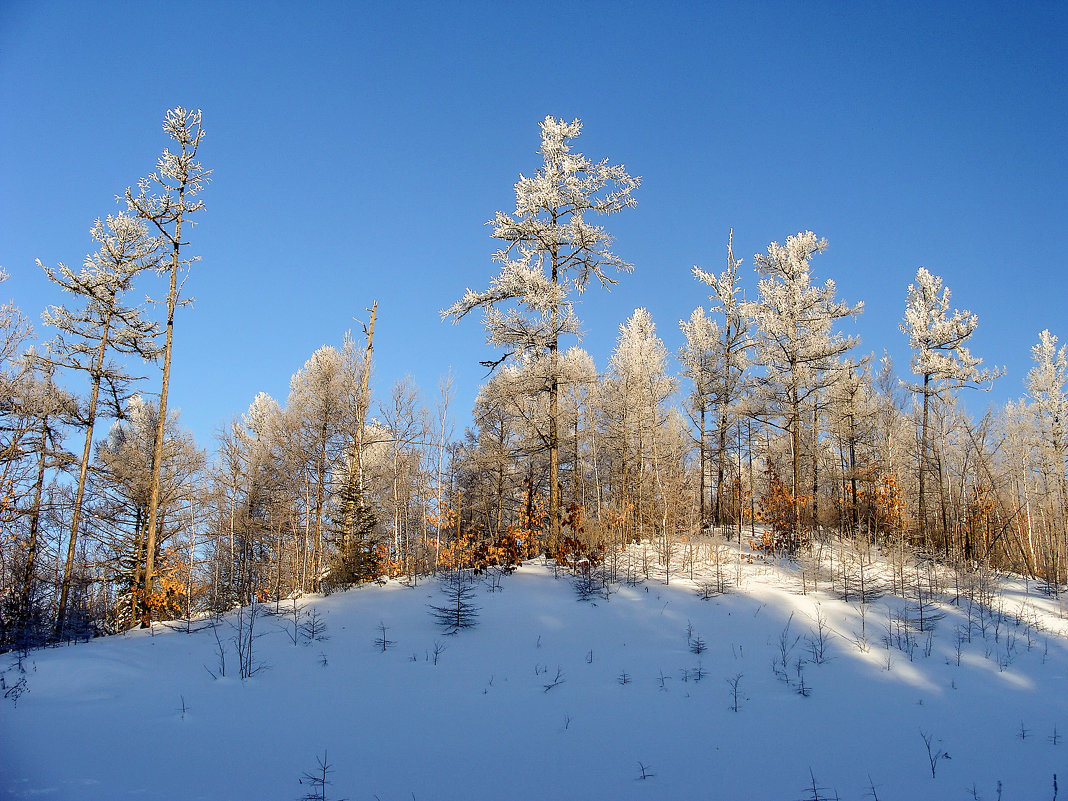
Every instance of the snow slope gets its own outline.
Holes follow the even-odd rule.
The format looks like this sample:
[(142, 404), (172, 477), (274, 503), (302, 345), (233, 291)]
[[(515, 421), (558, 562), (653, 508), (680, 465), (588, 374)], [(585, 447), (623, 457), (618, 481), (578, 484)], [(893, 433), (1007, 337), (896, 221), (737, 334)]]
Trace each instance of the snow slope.
[[(20, 675), (10, 654), (3, 657), (5, 688), (25, 677), (21, 698), (0, 699), (0, 797), (64, 799), (298, 799), (313, 788), (297, 781), (324, 756), (333, 769), (326, 798), (434, 801), (482, 799), (805, 799), (824, 799), (1053, 799), (1055, 778), (1068, 783), (1068, 647), (1065, 604), (1020, 581), (1003, 579), (981, 619), (972, 605), (972, 639), (967, 641), (968, 606), (944, 602), (925, 611), (944, 614), (932, 633), (894, 631), (901, 600), (888, 595), (865, 607), (865, 652), (859, 604), (838, 600), (825, 589), (802, 594), (798, 568), (731, 549), (732, 591), (703, 601), (686, 578), (614, 585), (611, 595), (581, 602), (565, 576), (538, 562), (524, 566), (492, 592), (486, 582), (478, 588), (479, 625), (450, 637), (440, 633), (427, 608), (442, 598), (437, 580), (409, 587), (397, 582), (302, 600), (304, 623), (314, 609), (326, 625), (328, 639), (293, 638), (293, 615), (258, 618), (253, 658), (264, 668), (242, 682), (233, 640), (236, 615), (190, 634), (160, 626), (71, 647), (31, 652)], [(816, 662), (820, 619), (825, 620), (824, 661)], [(221, 675), (216, 633), (226, 650), (226, 676)], [(380, 622), (394, 645), (382, 650)]]

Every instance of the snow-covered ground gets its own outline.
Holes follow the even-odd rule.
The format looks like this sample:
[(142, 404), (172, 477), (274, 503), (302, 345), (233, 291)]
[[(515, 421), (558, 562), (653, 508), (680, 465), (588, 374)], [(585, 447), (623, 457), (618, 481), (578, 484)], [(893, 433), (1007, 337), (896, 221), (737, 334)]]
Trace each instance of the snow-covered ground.
[(442, 601), (439, 582), (395, 583), (300, 600), (299, 622), (325, 624), (325, 639), (294, 633), (294, 614), (256, 618), (253, 660), (262, 669), (242, 681), (235, 642), (236, 613), (190, 634), (161, 626), (76, 646), (31, 652), (20, 675), (11, 654), (0, 656), (6, 690), (25, 678), (21, 697), (0, 699), (0, 798), (96, 799), (297, 799), (316, 789), (298, 780), (325, 759), (332, 769), (326, 797), (365, 801), (529, 799), (805, 799), (818, 798), (1053, 800), (1055, 773), (1068, 799), (1068, 607), (1021, 581), (1001, 579), (982, 609), (949, 581), (942, 602), (923, 609), (938, 619), (930, 635), (902, 622), (903, 600), (888, 594), (864, 607), (835, 597), (827, 580), (816, 593), (793, 564), (763, 559), (745, 550), (728, 553), (730, 591), (703, 600), (685, 573), (612, 586), (612, 594), (579, 601), (570, 579), (539, 563), (527, 564), (492, 591), (486, 581), (477, 588), (478, 626), (445, 636), (427, 608)]

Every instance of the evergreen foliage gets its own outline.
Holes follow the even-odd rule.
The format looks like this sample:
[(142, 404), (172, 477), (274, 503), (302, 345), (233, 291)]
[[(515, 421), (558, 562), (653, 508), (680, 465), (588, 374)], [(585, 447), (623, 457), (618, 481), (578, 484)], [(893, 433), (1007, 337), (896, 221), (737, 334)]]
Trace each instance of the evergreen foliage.
[(328, 589), (339, 589), (378, 579), (383, 573), (381, 550), (376, 547), (375, 533), (378, 521), (373, 509), (365, 503), (356, 477), (350, 477), (338, 494), (338, 504), (327, 530), (336, 547), (336, 553), (328, 569), (328, 574), (324, 583)]
[(447, 634), (453, 634), (476, 625), (480, 609), (474, 603), (476, 595), (474, 587), (475, 580), (470, 571), (458, 569), (444, 573), (440, 582), (444, 600), (438, 605), (430, 605), (431, 615)]

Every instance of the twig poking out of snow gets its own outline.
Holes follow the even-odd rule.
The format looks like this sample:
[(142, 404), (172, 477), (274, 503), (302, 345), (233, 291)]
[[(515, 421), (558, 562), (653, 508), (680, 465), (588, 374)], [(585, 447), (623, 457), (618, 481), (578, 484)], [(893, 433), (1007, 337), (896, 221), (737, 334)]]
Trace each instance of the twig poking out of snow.
[(932, 776), (932, 779), (936, 778), (936, 769), (938, 761), (942, 759), (948, 760), (952, 758), (940, 746), (941, 740), (937, 741), (939, 745), (933, 745), (933, 734), (925, 733), (921, 728), (920, 733), (926, 747)]
[(565, 682), (566, 679), (562, 670), (562, 667), (558, 666), (555, 677), (549, 682), (543, 685), (545, 694), (554, 688)]

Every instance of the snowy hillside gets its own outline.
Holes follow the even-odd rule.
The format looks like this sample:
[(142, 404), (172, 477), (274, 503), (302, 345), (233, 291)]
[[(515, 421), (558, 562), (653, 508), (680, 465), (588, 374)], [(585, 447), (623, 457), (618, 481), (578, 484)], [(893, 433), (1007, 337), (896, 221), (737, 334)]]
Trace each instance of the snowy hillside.
[[(20, 675), (12, 654), (3, 655), (5, 699), (0, 699), (0, 798), (97, 799), (298, 799), (319, 791), (306, 779), (324, 758), (331, 768), (326, 798), (434, 801), (482, 799), (865, 799), (1054, 799), (1056, 779), (1068, 783), (1068, 606), (1019, 581), (963, 583), (916, 570), (918, 594), (907, 602), (889, 593), (866, 605), (840, 599), (825, 574), (817, 591), (796, 565), (730, 549), (719, 587), (677, 575), (611, 585), (611, 593), (580, 600), (570, 578), (540, 563), (527, 564), (493, 590), (485, 576), (477, 587), (478, 625), (447, 637), (427, 608), (444, 598), (438, 581), (368, 587), (282, 606), (280, 615), (255, 618), (252, 660), (240, 658), (236, 645), (238, 614), (189, 634), (162, 626), (72, 647), (30, 652)], [(636, 550), (632, 569), (655, 558)]]

